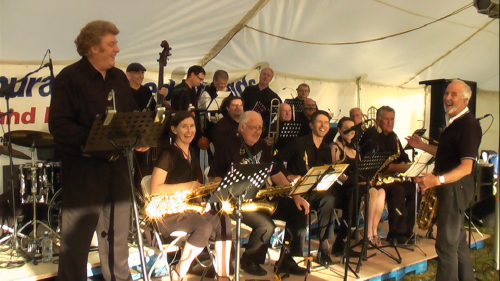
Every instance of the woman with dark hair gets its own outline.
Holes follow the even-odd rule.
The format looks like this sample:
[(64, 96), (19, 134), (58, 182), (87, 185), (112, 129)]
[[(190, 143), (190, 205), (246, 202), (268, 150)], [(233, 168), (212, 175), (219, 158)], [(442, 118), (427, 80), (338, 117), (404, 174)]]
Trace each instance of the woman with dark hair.
[[(215, 266), (218, 281), (229, 279), (229, 263), (231, 244), (231, 223), (228, 215), (222, 212), (216, 213), (208, 204), (203, 214), (188, 212), (164, 215), (157, 224), (163, 236), (167, 236), (174, 231), (184, 231), (190, 234), (183, 249), (181, 258), (172, 274), (172, 280), (181, 280), (185, 277), (192, 262), (203, 250), (213, 231), (215, 231), (215, 252), (216, 259)], [(171, 119), (170, 128), (173, 135), (173, 143), (164, 148), (152, 173), (151, 186), (151, 195), (171, 194), (176, 191), (185, 190), (194, 190), (201, 185), (197, 180), (200, 170), (199, 162), (194, 149), (189, 146), (196, 133), (195, 121), (193, 115), (187, 111), (178, 111)]]
[[(353, 173), (355, 166), (356, 149), (352, 141), (356, 133), (354, 130), (346, 133), (344, 132), (354, 126), (354, 120), (348, 117), (344, 117), (339, 120), (337, 128), (339, 135), (332, 146), (332, 159), (333, 163), (344, 163), (349, 165), (345, 173), (347, 175), (340, 179), (346, 187), (350, 187), (353, 188), (355, 180)], [(368, 239), (374, 244), (378, 246), (382, 246), (381, 240), (378, 234), (377, 229), (385, 204), (385, 189), (372, 187), (369, 191), (370, 193), (370, 198), (367, 223), (368, 231)]]

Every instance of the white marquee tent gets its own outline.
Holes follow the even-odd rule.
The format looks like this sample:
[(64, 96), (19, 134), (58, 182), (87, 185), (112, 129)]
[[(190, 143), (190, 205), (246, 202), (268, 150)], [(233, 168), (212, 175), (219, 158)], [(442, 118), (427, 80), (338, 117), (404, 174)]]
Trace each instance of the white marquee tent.
[[(47, 49), (51, 50), (56, 74), (65, 66), (79, 59), (73, 42), (81, 28), (90, 20), (103, 19), (114, 22), (121, 31), (117, 37), (121, 51), (117, 57), (117, 66), (123, 69), (131, 62), (140, 62), (148, 69), (145, 81), (155, 90), (158, 72), (158, 56), (161, 40), (167, 40), (172, 48), (172, 55), (165, 69), (165, 82), (171, 86), (180, 82), (188, 67), (195, 64), (203, 65), (208, 73), (206, 82), (210, 82), (211, 74), (218, 69), (228, 70), (235, 92), (241, 92), (245, 86), (258, 80), (258, 66), (271, 66), (276, 74), (271, 86), (282, 98), (290, 98), (298, 84), (305, 82), (311, 86), (311, 97), (316, 100), (321, 109), (330, 110), (336, 116), (344, 116), (351, 107), (359, 106), (365, 111), (371, 106), (392, 105), (397, 111), (395, 130), (402, 138), (420, 127), (428, 127), (428, 108), (429, 92), (419, 82), (425, 80), (457, 78), (477, 82), (478, 88), (476, 112), (478, 116), (490, 113), (498, 120), (499, 113), (499, 21), (478, 13), (470, 0), (426, 0), (412, 1), (390, 0), (201, 0), (194, 1), (158, 0), (135, 1), (131, 0), (52, 0), (40, 1), (18, 0), (1, 0), (0, 5), (0, 87), (22, 77), (39, 66)], [(46, 117), (50, 96), (50, 82), (48, 69), (42, 69), (27, 84), (18, 83), (10, 101), (18, 116), (11, 129), (47, 131)], [(483, 138), (482, 149), (498, 150), (498, 121), (494, 121), (492, 127)], [(5, 111), (5, 102), (0, 101), (0, 112)], [(3, 155), (0, 161), (4, 166), (7, 162)], [(488, 120), (483, 126), (483, 132), (489, 124)], [(23, 152), (28, 149), (15, 147)]]

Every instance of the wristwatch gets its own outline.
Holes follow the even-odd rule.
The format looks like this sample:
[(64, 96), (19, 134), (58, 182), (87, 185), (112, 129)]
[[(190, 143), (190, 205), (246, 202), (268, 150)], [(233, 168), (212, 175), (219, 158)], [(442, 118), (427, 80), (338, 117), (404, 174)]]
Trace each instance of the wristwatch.
[(437, 178), (439, 178), (439, 182), (442, 184), (446, 183), (445, 182), (445, 178), (444, 175), (441, 175)]

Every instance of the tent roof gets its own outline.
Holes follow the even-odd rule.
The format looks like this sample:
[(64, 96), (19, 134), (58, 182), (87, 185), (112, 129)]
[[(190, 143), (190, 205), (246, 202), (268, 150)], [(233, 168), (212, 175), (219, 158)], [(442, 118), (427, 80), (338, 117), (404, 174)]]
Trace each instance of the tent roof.
[[(167, 40), (172, 48), (167, 70), (185, 70), (193, 64), (202, 64), (209, 73), (219, 68), (231, 71), (249, 69), (259, 62), (266, 62), (277, 72), (295, 77), (308, 77), (312, 79), (351, 80), (361, 76), (366, 81), (378, 84), (411, 88), (419, 86), (418, 81), (455, 77), (478, 82), (478, 87), (483, 90), (499, 91), (499, 22), (477, 12), (469, 0), (430, 0), (410, 1), (388, 0), (328, 1), (284, 0), (237, 0), (199, 1), (151, 0), (147, 1), (93, 0), (84, 1), (70, 0), (32, 1), (26, 0), (8, 0), (0, 2), (0, 63), (32, 63), (41, 61), (45, 50), (50, 47), (55, 64), (63, 64), (79, 59), (73, 41), (82, 27), (91, 20), (102, 19), (114, 22), (121, 31), (118, 38), (121, 51), (117, 58), (118, 67), (133, 62), (140, 62), (151, 70), (159, 68), (157, 62), (161, 40)], [(393, 36), (412, 29), (416, 30)]]

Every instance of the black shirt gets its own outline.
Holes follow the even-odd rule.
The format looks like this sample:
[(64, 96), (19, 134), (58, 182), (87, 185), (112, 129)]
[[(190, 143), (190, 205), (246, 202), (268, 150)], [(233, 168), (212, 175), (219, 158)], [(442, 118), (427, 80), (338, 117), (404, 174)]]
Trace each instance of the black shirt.
[(311, 133), (310, 122), (310, 121), (303, 112), (298, 112), (296, 115), (296, 122), (300, 123), (301, 125), (300, 131), (298, 136), (305, 136)]
[(247, 86), (241, 95), (244, 103), (244, 111), (253, 110), (255, 106), (259, 101), (266, 109), (256, 109), (256, 111), (260, 113), (263, 119), (264, 125), (264, 129), (261, 136), (263, 138), (268, 136), (269, 128), (268, 129), (269, 124), (271, 101), (276, 98), (278, 99), (280, 103), (282, 102), (280, 97), (273, 91), (268, 87), (261, 91), (258, 85)]
[(167, 145), (161, 153), (157, 161), (155, 166), (167, 172), (167, 176), (164, 183), (167, 184), (174, 184), (187, 182), (192, 181), (197, 181), (200, 170), (199, 162), (194, 149), (190, 147), (190, 154), (192, 158), (191, 163), (185, 158), (181, 149), (173, 145)]
[(224, 146), (225, 142), (227, 138), (236, 134), (238, 130), (239, 123), (234, 120), (233, 118), (228, 115), (219, 120), (215, 125), (211, 132), (211, 141), (213, 142), (216, 152), (220, 146)]
[(460, 165), (462, 159), (470, 158), (471, 159), (476, 159), (478, 155), (478, 150), (482, 137), (482, 131), (479, 124), (471, 112), (467, 112), (467, 113), (453, 121), (443, 132), (440, 137), (436, 155), (434, 174), (441, 175), (454, 169)]
[(372, 127), (367, 130), (362, 137), (360, 142), (361, 152), (361, 156), (362, 158), (367, 155), (370, 155), (375, 152), (376, 153), (390, 152), (392, 154), (396, 154), (398, 150), (398, 144), (399, 146), (400, 154), (398, 158), (391, 163), (399, 164), (403, 162), (408, 163), (410, 162), (409, 156), (407, 154), (403, 149), (401, 143), (394, 132), (392, 132), (387, 135), (386, 136), (383, 132), (379, 133), (376, 128)]
[(190, 88), (184, 79), (181, 84), (177, 85), (174, 89), (172, 93), (171, 99), (171, 103), (172, 109), (177, 110), (187, 110), (190, 104), (195, 107), (197, 107), (196, 100), (197, 102), (196, 93), (196, 88), (194, 87)]
[(308, 170), (312, 167), (327, 165), (332, 164), (331, 150), (328, 143), (323, 140), (318, 149), (314, 143), (312, 133), (311, 134), (297, 138), (286, 146), (286, 148), (279, 150), (275, 157), (275, 159), (281, 163), (287, 161), (287, 171), (283, 171), (286, 176), (290, 174), (298, 175), (302, 176), (306, 174)]
[[(216, 150), (212, 164), (210, 167), (210, 175), (224, 178), (231, 166), (231, 163), (238, 164), (261, 163), (259, 164), (271, 163), (273, 160), (270, 150), (263, 139), (259, 139), (259, 141), (252, 146), (247, 146), (252, 155), (250, 156), (245, 149), (238, 134), (234, 134), (226, 139), (225, 145), (220, 149)], [(274, 165), (270, 175), (275, 175), (281, 171)]]
[(151, 100), (150, 107), (149, 105), (149, 110), (154, 111), (156, 107), (156, 102), (153, 97), (153, 99), (151, 99), (152, 95), (152, 91), (147, 87), (143, 85), (139, 85), (141, 86), (137, 89), (138, 90), (131, 88), (133, 95), (141, 111), (145, 109), (149, 101)]
[(108, 100), (108, 95), (112, 89), (115, 91), (116, 110), (119, 112), (130, 112), (139, 109), (132, 95), (129, 82), (124, 72), (117, 68), (113, 67), (107, 70), (105, 80), (100, 72), (95, 69), (85, 56), (78, 61), (64, 68), (57, 76), (54, 81), (52, 88), (52, 95), (50, 104), (49, 129), (54, 138), (55, 142), (60, 145), (63, 153), (68, 153), (76, 155), (80, 155), (89, 135), (91, 129), (97, 114), (104, 114), (108, 106), (113, 105)]

